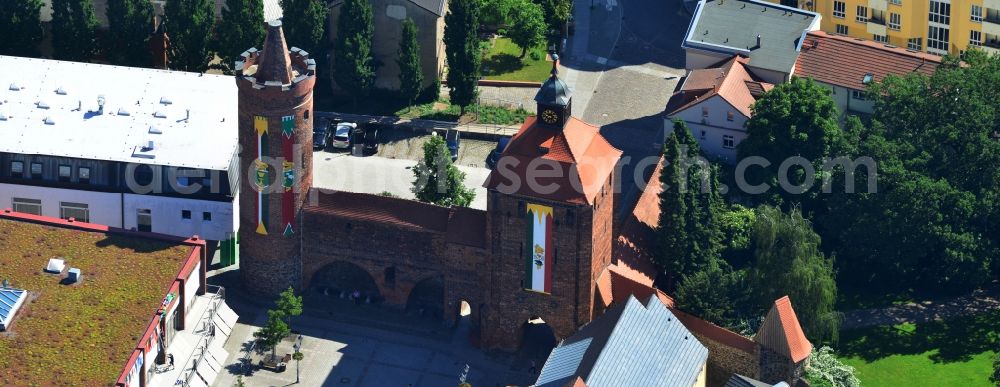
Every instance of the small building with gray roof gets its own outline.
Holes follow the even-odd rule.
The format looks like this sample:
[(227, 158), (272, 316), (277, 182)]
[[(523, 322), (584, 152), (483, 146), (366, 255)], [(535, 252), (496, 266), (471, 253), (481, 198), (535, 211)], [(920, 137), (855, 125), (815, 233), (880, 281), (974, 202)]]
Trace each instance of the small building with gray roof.
[(575, 334), (561, 342), (551, 353), (540, 373), (536, 386), (540, 387), (587, 386), (591, 387), (610, 386), (650, 386), (679, 387), (704, 386), (706, 381), (706, 364), (709, 352), (697, 339), (656, 296), (650, 296), (644, 303), (630, 295), (626, 301), (613, 307), (601, 316), (583, 327)]
[(749, 59), (748, 68), (769, 83), (776, 84), (789, 80), (807, 32), (820, 29), (821, 14), (756, 0), (701, 0), (697, 5), (682, 46), (686, 53), (686, 68), (690, 70), (714, 67), (736, 54)]

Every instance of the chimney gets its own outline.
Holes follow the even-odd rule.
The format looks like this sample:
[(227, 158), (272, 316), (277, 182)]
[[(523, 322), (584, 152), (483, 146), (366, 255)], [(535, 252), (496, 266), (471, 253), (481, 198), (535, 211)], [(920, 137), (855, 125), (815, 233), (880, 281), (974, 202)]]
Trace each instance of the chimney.
[(756, 39), (756, 44), (755, 48), (760, 48), (761, 46), (761, 35), (759, 34), (757, 34)]

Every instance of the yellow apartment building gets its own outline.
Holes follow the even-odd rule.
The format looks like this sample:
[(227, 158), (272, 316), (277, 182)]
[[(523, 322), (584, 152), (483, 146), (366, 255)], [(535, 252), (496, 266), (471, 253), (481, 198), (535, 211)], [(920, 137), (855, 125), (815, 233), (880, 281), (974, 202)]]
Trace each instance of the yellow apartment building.
[(822, 15), (821, 29), (827, 32), (881, 42), (908, 49), (941, 55), (948, 54), (957, 55), (971, 46), (978, 46), (989, 52), (1000, 53), (1000, 0), (768, 0), (773, 2), (816, 12)]

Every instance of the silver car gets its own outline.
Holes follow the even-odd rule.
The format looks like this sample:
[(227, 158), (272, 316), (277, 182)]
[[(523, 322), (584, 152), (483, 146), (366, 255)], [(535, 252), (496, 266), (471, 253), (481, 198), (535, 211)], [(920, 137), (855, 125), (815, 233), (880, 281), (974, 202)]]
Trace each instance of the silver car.
[(350, 135), (353, 130), (357, 127), (357, 123), (344, 122), (336, 123), (336, 127), (331, 140), (331, 146), (335, 148), (346, 149), (351, 146)]

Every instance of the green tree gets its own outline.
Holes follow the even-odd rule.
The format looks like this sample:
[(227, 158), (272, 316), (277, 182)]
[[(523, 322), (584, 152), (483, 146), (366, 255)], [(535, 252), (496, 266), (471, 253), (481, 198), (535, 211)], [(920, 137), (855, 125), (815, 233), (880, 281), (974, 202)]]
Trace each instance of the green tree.
[(748, 208), (738, 204), (734, 204), (728, 209), (720, 213), (718, 217), (719, 228), (723, 237), (722, 242), (722, 257), (730, 264), (738, 268), (746, 267), (749, 263), (750, 257), (750, 245), (752, 226), (756, 218), (756, 213), (752, 208)]
[(813, 231), (810, 221), (802, 216), (801, 212), (796, 206), (786, 215), (778, 208), (764, 205), (758, 208), (752, 232), (752, 238), (754, 262), (748, 274), (752, 294), (757, 295), (757, 304), (762, 310), (780, 297), (788, 295), (795, 306), (797, 315), (807, 335), (814, 339), (837, 339), (840, 318), (834, 308), (837, 297), (837, 287), (834, 279), (833, 262), (820, 251), (820, 237)]
[(448, 65), (447, 80), (451, 102), (460, 106), (460, 113), (464, 115), (466, 107), (470, 105), (476, 100), (478, 81), (480, 77), (482, 55), (480, 49), (480, 40), (478, 36), (480, 5), (480, 0), (455, 0), (449, 3), (449, 10), (445, 17), (444, 41), (446, 48), (446, 57)]
[(43, 4), (42, 0), (7, 0), (0, 8), (0, 36), (6, 37), (0, 41), (0, 54), (7, 55), (29, 57), (39, 57), (38, 46), (43, 36), (42, 26), (40, 20), (40, 11)]
[(572, 10), (572, 0), (532, 0), (537, 4), (541, 5), (543, 9), (547, 26), (547, 31), (546, 35), (549, 45), (559, 46), (562, 36), (562, 30), (568, 20)]
[(500, 34), (504, 34), (503, 29), (509, 25), (512, 10), (524, 0), (493, 0), (483, 5), (480, 17), (481, 24), (488, 27), (497, 28)]
[(328, 10), (323, 0), (281, 0), (280, 2), (283, 12), (283, 30), (287, 41), (290, 46), (295, 46), (312, 53), (314, 58), (319, 58), (318, 52), (325, 50), (329, 47), (324, 40), (326, 28)]
[(701, 318), (723, 327), (732, 327), (738, 324), (741, 316), (741, 309), (747, 298), (745, 271), (731, 271), (725, 263), (715, 259), (706, 268), (684, 278), (677, 287), (675, 294), (676, 301), (680, 308)]
[(450, 153), (443, 138), (435, 135), (423, 145), (424, 158), (413, 169), (416, 180), (414, 181), (412, 191), (420, 201), (446, 206), (453, 206), (468, 207), (476, 195), (472, 189), (465, 188), (464, 184), (465, 174), (452, 164)]
[(95, 33), (98, 23), (94, 11), (92, 0), (52, 0), (52, 25), (51, 25), (53, 52), (55, 59), (75, 61), (88, 61), (96, 54), (97, 48), (95, 37)]
[(831, 348), (826, 345), (815, 350), (811, 353), (805, 369), (805, 378), (811, 385), (819, 387), (860, 387), (862, 382), (854, 375), (855, 371), (854, 367), (844, 364), (836, 358)]
[(153, 6), (149, 0), (108, 0), (106, 11), (108, 20), (107, 58), (112, 64), (134, 67), (147, 67), (151, 65), (151, 55), (148, 43), (149, 34), (152, 30)]
[(209, 64), (213, 57), (210, 47), (213, 27), (215, 23), (214, 4), (213, 0), (167, 0), (164, 8), (166, 28), (170, 38), (170, 52), (168, 57), (170, 69), (194, 72), (204, 72), (209, 68)]
[(370, 91), (375, 78), (373, 57), (371, 49), (374, 29), (372, 22), (372, 9), (368, 0), (346, 0), (341, 7), (341, 14), (338, 20), (338, 28), (334, 46), (333, 61), (333, 78), (339, 87), (348, 92), (356, 103), (358, 98), (367, 95)]
[(993, 357), (993, 371), (991, 376), (989, 380), (995, 384), (993, 385), (1000, 387), (1000, 350), (997, 350)]
[(510, 11), (509, 24), (510, 28), (506, 30), (506, 35), (516, 44), (523, 49), (519, 58), (524, 58), (528, 51), (538, 46), (544, 41), (546, 26), (543, 11), (541, 6), (532, 2), (531, 0), (522, 0)]
[(272, 362), (276, 357), (276, 346), (291, 332), (289, 327), (285, 320), (287, 317), (281, 311), (275, 310), (267, 310), (267, 323), (252, 335), (257, 339), (259, 351), (263, 352), (270, 351)]
[[(747, 170), (747, 181), (753, 185), (764, 183), (770, 187), (770, 193), (762, 197), (764, 202), (777, 205), (801, 202), (808, 213), (814, 208), (812, 201), (818, 192), (818, 188), (804, 187), (803, 192), (788, 192), (779, 185), (778, 169), (781, 164), (792, 157), (802, 157), (817, 171), (821, 170), (825, 159), (840, 152), (843, 146), (842, 133), (838, 125), (838, 114), (828, 88), (822, 86), (809, 79), (793, 77), (789, 83), (780, 84), (759, 98), (752, 107), (753, 114), (746, 124), (747, 136), (738, 146), (738, 158), (742, 159), (754, 156), (762, 157), (771, 163), (768, 167), (754, 167)], [(806, 179), (806, 172), (801, 166), (793, 166), (787, 172), (787, 182), (793, 186), (800, 186)]]
[(303, 310), (302, 297), (296, 295), (293, 288), (289, 287), (284, 291), (279, 294), (279, 297), (276, 301), (276, 310), (285, 316), (286, 323), (290, 325), (290, 318), (301, 314)]
[(674, 128), (664, 145), (664, 166), (659, 180), (663, 189), (659, 196), (661, 212), (657, 232), (657, 248), (653, 258), (669, 279), (670, 288), (684, 278), (708, 267), (711, 262), (718, 259), (721, 249), (721, 234), (716, 216), (721, 200), (718, 194), (717, 172), (701, 157), (697, 142), (691, 135), (684, 121), (674, 121)]
[(420, 48), (417, 39), (417, 28), (412, 19), (407, 18), (403, 23), (400, 44), (398, 52), (397, 61), (400, 71), (399, 79), (400, 83), (399, 96), (407, 101), (407, 106), (411, 106), (423, 89), (423, 73), (420, 58)]
[(214, 43), (214, 50), (221, 59), (220, 63), (214, 67), (228, 74), (233, 74), (235, 62), (239, 60), (242, 53), (249, 48), (259, 46), (264, 41), (266, 34), (263, 11), (264, 6), (262, 0), (226, 0), (226, 4), (222, 11), (222, 17), (216, 30), (217, 38)]

